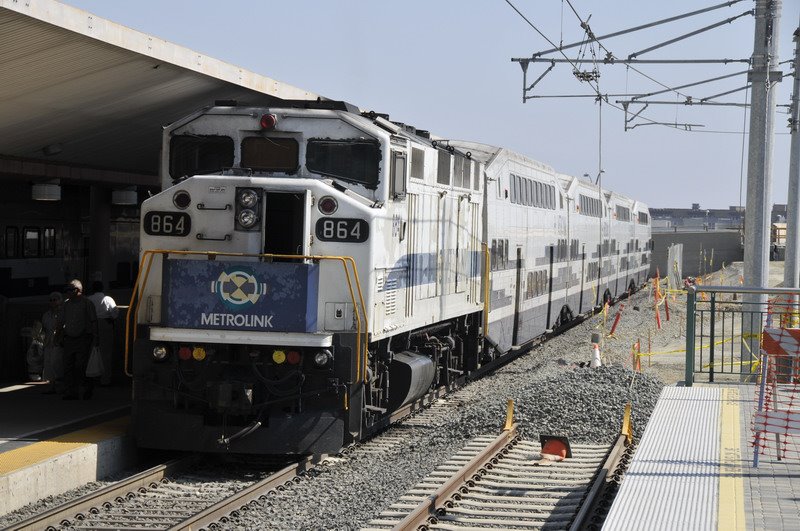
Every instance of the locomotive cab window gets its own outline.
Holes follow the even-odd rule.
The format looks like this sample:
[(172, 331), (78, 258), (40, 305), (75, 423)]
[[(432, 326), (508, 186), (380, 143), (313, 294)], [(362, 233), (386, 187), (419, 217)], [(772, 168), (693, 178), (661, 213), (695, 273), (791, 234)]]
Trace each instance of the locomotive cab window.
[(225, 168), (233, 167), (234, 155), (234, 143), (232, 138), (225, 136), (218, 136), (178, 135), (172, 137), (170, 141), (170, 175), (175, 179), (197, 175), (221, 172)]
[(294, 138), (279, 138), (249, 137), (242, 140), (241, 151), (241, 166), (256, 171), (272, 172), (295, 173), (298, 167), (299, 144)]
[(308, 141), (306, 156), (306, 165), (309, 171), (350, 182), (362, 184), (369, 188), (373, 189), (377, 187), (380, 155), (380, 147), (377, 141), (367, 141), (358, 139), (348, 140), (321, 140), (313, 139)]
[(398, 151), (392, 151), (392, 157), (391, 180), (391, 197), (397, 199), (401, 199), (405, 197), (406, 193), (406, 154)]

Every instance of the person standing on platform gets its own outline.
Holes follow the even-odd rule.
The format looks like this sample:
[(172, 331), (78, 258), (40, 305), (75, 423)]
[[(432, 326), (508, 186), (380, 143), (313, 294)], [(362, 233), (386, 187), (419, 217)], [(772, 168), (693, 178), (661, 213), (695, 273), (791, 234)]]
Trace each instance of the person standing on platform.
[(63, 336), (63, 296), (57, 292), (52, 292), (49, 297), (49, 309), (42, 315), (42, 321), (44, 336), (44, 358), (42, 379), (49, 382), (48, 387), (42, 392), (46, 394), (52, 394), (56, 392), (57, 383), (63, 379), (63, 349), (61, 345)]
[(114, 321), (118, 314), (118, 309), (113, 298), (103, 293), (103, 283), (100, 281), (95, 281), (92, 285), (93, 294), (87, 298), (94, 304), (98, 321), (99, 339), (99, 344), (103, 365), (103, 373), (101, 377), (101, 385), (106, 386), (111, 385), (112, 381), (112, 363), (114, 344)]
[(90, 399), (93, 393), (93, 379), (86, 377), (86, 370), (92, 346), (97, 346), (99, 342), (96, 312), (93, 303), (83, 296), (82, 283), (76, 279), (69, 282), (67, 289), (68, 297), (64, 304), (64, 336), (63, 340), (65, 372), (65, 378), (67, 387), (63, 400), (74, 400), (78, 398), (80, 387), (84, 387), (83, 398)]

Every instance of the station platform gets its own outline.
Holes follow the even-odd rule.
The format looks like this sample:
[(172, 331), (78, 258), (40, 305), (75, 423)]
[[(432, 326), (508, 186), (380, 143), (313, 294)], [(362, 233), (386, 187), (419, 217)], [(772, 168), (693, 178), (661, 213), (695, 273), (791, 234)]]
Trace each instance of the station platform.
[(55, 495), (107, 476), (134, 464), (136, 457), (135, 445), (128, 435), (131, 389), (127, 381), (120, 385), (109, 387), (97, 387), (91, 400), (79, 400), (63, 401), (60, 394), (43, 394), (44, 386), (33, 383), (0, 387), (0, 516), (27, 504), (51, 495)]
[(800, 530), (800, 462), (796, 437), (788, 439), (789, 450), (780, 461), (775, 451), (759, 456), (758, 468), (753, 466), (753, 417), (757, 407), (758, 386), (751, 384), (707, 384), (694, 387), (666, 387), (661, 395), (603, 526), (603, 530), (655, 529)]

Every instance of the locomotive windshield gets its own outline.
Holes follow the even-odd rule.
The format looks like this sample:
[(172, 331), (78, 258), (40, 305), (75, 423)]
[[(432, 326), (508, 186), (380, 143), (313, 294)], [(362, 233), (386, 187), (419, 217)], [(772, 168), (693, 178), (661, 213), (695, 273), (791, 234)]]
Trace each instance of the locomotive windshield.
[(368, 188), (376, 188), (378, 183), (378, 171), (380, 155), (380, 147), (378, 141), (352, 140), (317, 140), (313, 139), (308, 141), (306, 159), (306, 165), (309, 171), (351, 182), (363, 184)]
[(173, 179), (189, 176), (221, 172), (225, 168), (233, 167), (234, 155), (234, 146), (233, 139), (229, 137), (212, 135), (205, 136), (193, 135), (176, 135), (170, 139), (170, 174)]
[(242, 141), (241, 150), (241, 166), (256, 171), (272, 172), (295, 173), (298, 167), (298, 156), (299, 150), (298, 143), (295, 139), (287, 138), (248, 137)]

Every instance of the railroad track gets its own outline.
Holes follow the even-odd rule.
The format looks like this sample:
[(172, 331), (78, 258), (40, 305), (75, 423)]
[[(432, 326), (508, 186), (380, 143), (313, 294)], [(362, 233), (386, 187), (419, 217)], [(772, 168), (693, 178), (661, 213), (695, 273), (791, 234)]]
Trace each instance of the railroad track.
[(383, 529), (405, 530), (420, 529), (444, 529), (449, 530), (487, 528), (520, 529), (580, 529), (584, 526), (591, 527), (590, 519), (609, 480), (626, 454), (626, 435), (621, 435), (613, 445), (572, 445), (572, 457), (559, 462), (540, 462), (541, 443), (520, 440), (515, 423), (507, 428), (497, 437), (485, 436), (476, 438), (461, 451), (381, 513), (364, 528), (371, 531)]
[(16, 531), (53, 530), (61, 528), (99, 530), (103, 529), (152, 530), (164, 529), (179, 530), (200, 529), (206, 526), (217, 527), (214, 523), (218, 521), (224, 522), (228, 515), (247, 508), (248, 503), (288, 484), (298, 480), (320, 460), (321, 456), (301, 458), (287, 465), (285, 460), (263, 479), (251, 481), (242, 488), (242, 483), (208, 486), (207, 478), (199, 477), (192, 470), (199, 462), (198, 456), (190, 456), (156, 466), (11, 526), (6, 529)]

